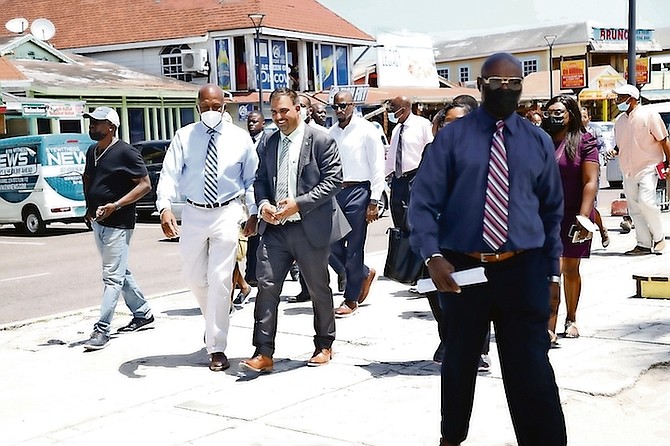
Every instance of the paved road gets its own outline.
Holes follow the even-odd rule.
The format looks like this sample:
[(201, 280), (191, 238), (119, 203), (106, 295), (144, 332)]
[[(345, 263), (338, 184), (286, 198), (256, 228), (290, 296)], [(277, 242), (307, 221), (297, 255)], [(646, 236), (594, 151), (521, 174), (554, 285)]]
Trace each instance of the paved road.
[[(100, 260), (90, 232), (81, 224), (54, 224), (49, 226), (46, 234), (39, 237), (29, 237), (9, 226), (0, 227), (0, 300), (2, 307), (0, 314), (0, 324), (21, 320), (36, 318), (87, 307), (99, 305), (102, 286), (100, 278)], [(131, 242), (130, 267), (146, 295), (166, 294), (187, 288), (180, 273), (181, 267), (177, 244), (163, 238), (158, 222), (138, 223)], [(386, 216), (371, 226), (367, 246), (368, 253), (386, 249), (385, 229), (391, 225), (390, 217)]]

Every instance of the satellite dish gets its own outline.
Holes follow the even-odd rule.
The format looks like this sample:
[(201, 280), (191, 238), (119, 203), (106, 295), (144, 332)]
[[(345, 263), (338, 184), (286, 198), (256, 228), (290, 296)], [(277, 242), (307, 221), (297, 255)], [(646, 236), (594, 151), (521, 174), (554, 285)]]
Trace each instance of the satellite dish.
[(15, 18), (8, 21), (5, 25), (6, 29), (13, 33), (22, 34), (28, 27), (29, 23), (27, 19), (23, 18)]
[(32, 34), (38, 39), (43, 41), (47, 41), (51, 39), (55, 34), (56, 30), (54, 24), (50, 20), (43, 18), (35, 19), (30, 27), (30, 29)]

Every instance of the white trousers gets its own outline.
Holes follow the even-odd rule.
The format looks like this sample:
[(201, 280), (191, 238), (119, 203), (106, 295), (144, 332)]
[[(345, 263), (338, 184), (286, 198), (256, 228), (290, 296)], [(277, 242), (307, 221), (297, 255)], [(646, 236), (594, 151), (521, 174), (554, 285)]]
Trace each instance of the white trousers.
[(655, 166), (650, 166), (640, 171), (636, 176), (624, 177), (623, 181), (624, 185), (624, 191), (627, 201), (629, 214), (634, 222), (637, 242), (637, 245), (648, 248), (653, 247), (653, 243), (664, 239), (660, 208), (656, 205), (656, 190), (658, 179), (658, 175)]
[(229, 323), (230, 298), (232, 287), (232, 274), (236, 260), (237, 244), (239, 232), (239, 223), (243, 215), (243, 207), (239, 202), (235, 201), (223, 207), (212, 209), (196, 208), (187, 204), (182, 211), (182, 226), (180, 232), (180, 249), (183, 272), (189, 287), (197, 300), (205, 320), (205, 344), (207, 353), (224, 352), (226, 348)]

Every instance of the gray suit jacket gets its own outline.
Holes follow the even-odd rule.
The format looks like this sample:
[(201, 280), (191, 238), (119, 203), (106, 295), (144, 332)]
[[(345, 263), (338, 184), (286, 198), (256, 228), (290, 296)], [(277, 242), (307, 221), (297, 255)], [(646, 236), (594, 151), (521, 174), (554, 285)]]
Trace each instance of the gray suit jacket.
[[(343, 180), (341, 162), (335, 141), (325, 133), (306, 126), (298, 164), (296, 197), (302, 224), (309, 242), (316, 247), (322, 247), (342, 238), (352, 229), (334, 198), (339, 191)], [(256, 202), (260, 206), (265, 203), (276, 205), (275, 197), (277, 170), (277, 160), (280, 137), (279, 130), (268, 137), (261, 140), (258, 147), (259, 165), (254, 186)], [(267, 226), (266, 222), (261, 220), (258, 233), (263, 234)]]

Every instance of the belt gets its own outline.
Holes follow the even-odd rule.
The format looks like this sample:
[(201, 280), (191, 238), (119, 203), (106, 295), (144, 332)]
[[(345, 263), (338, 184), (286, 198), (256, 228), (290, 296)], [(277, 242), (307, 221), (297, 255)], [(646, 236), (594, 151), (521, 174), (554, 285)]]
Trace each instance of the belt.
[(413, 169), (402, 174), (398, 177), (395, 177), (399, 179), (404, 179), (406, 178), (415, 176), (418, 170), (419, 169)]
[(371, 183), (368, 181), (343, 181), (342, 184), (342, 188), (346, 188), (358, 186), (367, 186)]
[(492, 263), (505, 261), (525, 251), (523, 250), (516, 251), (510, 251), (499, 253), (485, 253), (481, 252), (463, 253), (468, 256), (479, 260), (483, 263)]
[(186, 202), (192, 206), (198, 208), (212, 209), (226, 206), (227, 205), (234, 201), (237, 197), (230, 199), (222, 203), (216, 202), (212, 204), (203, 204), (194, 202), (190, 199), (186, 199)]

